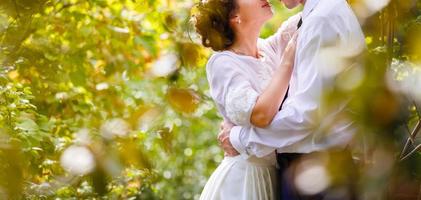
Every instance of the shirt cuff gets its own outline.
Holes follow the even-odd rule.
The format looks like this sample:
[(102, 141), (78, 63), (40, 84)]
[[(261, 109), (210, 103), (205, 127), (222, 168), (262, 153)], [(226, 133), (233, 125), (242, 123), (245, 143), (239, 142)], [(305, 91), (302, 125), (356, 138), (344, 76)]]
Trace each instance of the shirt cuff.
[(244, 159), (246, 159), (250, 157), (249, 153), (247, 151), (246, 146), (244, 146), (241, 142), (240, 134), (242, 129), (242, 127), (240, 126), (233, 126), (230, 132), (230, 136), (229, 138), (232, 145), (240, 154)]

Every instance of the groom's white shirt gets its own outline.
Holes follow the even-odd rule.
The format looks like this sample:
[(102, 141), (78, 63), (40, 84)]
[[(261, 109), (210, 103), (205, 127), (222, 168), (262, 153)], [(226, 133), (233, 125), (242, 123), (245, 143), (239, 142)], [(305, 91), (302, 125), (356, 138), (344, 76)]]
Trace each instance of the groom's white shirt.
[(344, 146), (352, 138), (355, 128), (352, 121), (338, 118), (344, 112), (343, 104), (333, 111), (324, 110), (320, 99), (322, 92), (328, 90), (332, 85), (335, 79), (335, 70), (344, 66), (337, 66), (342, 57), (351, 57), (362, 51), (365, 47), (365, 40), (358, 20), (345, 0), (306, 0), (302, 14), (303, 23), (299, 31), (294, 71), (290, 83), (290, 90), (286, 101), (269, 126), (265, 128), (234, 126), (230, 133), (230, 140), (235, 149), (245, 158), (252, 155), (262, 157), (271, 153), (276, 149), (280, 153), (286, 152), (307, 153), (326, 149), (335, 146)]

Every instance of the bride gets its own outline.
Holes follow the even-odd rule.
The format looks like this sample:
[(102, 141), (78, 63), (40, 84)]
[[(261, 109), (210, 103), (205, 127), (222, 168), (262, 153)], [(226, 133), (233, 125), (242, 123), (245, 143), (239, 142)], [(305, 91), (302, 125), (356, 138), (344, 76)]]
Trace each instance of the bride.
[[(194, 16), (196, 31), (201, 36), (203, 45), (216, 51), (209, 60), (206, 67), (211, 95), (225, 121), (238, 125), (264, 127), (269, 125), (281, 106), (287, 92), (294, 64), (297, 32), (297, 26), (299, 19), (299, 15), (294, 16), (284, 23), (274, 35), (266, 39), (259, 38), (261, 28), (273, 15), (271, 5), (265, 0), (203, 0), (195, 7), (196, 11)], [(212, 200), (223, 199), (230, 200), (239, 199), (243, 200), (250, 199), (262, 200), (271, 199), (277, 199), (277, 184), (276, 157), (275, 153), (262, 158), (258, 158), (253, 156), (246, 158), (240, 156), (230, 157), (226, 156), (208, 180), (200, 197), (201, 200)]]

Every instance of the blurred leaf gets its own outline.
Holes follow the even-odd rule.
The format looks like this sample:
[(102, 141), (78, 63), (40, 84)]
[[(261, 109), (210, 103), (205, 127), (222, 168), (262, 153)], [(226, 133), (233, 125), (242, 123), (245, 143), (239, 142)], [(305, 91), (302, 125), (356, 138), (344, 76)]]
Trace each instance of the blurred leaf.
[(168, 89), (167, 96), (169, 102), (174, 108), (175, 109), (181, 112), (190, 113), (194, 112), (197, 108), (200, 101), (200, 97), (192, 90), (188, 89), (180, 89), (172, 87)]
[(149, 53), (155, 57), (158, 55), (158, 50), (156, 46), (156, 41), (154, 37), (153, 36), (149, 36), (145, 35), (143, 36), (135, 36), (134, 39), (135, 44), (139, 45), (146, 49)]
[(174, 140), (174, 133), (170, 133), (172, 132), (167, 128), (163, 128), (165, 129), (158, 130), (158, 135), (159, 133), (161, 143), (164, 148), (164, 149), (167, 153), (171, 153), (173, 149), (173, 145), (172, 144)]
[(39, 129), (38, 125), (31, 119), (27, 118), (23, 118), (17, 125), (16, 127), (24, 131), (33, 132), (38, 131)]
[(125, 139), (121, 141), (120, 157), (121, 156), (124, 160), (124, 162), (128, 163), (128, 164), (136, 166), (138, 169), (142, 169), (146, 168), (147, 169), (151, 169), (152, 167), (151, 161), (149, 159), (147, 155), (144, 151), (139, 145), (139, 144), (134, 141), (131, 139)]
[(183, 64), (188, 67), (198, 67), (200, 59), (202, 59), (204, 56), (202, 52), (202, 48), (197, 44), (191, 43), (180, 43), (179, 46), (180, 50), (179, 50)]

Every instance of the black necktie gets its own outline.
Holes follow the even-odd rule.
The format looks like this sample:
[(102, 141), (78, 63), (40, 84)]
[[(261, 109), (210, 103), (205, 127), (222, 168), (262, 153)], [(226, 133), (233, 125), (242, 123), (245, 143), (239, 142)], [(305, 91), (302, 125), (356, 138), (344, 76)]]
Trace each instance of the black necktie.
[(303, 22), (301, 17), (297, 25), (297, 29), (299, 29), (301, 26)]
[[(286, 93), (282, 102), (279, 108), (280, 111), (284, 103), (288, 96), (289, 89), (289, 85), (286, 92)], [(297, 29), (299, 29), (301, 26), (303, 22), (301, 17), (297, 25)]]

